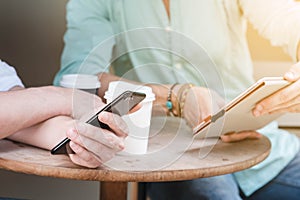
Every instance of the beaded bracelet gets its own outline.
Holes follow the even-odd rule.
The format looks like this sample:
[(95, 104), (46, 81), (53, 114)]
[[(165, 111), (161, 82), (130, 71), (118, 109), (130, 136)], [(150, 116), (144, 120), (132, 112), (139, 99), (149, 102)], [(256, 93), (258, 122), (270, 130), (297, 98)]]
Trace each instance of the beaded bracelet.
[(183, 119), (184, 117), (184, 107), (186, 99), (186, 97), (189, 91), (193, 86), (194, 88), (194, 85), (189, 83), (188, 84), (184, 84), (180, 89), (178, 93), (179, 99), (178, 98), (179, 107), (180, 115)]
[(175, 86), (179, 84), (177, 83), (176, 83), (172, 85), (169, 90), (168, 93), (166, 104), (166, 106), (168, 110), (168, 115), (175, 116), (177, 115), (173, 112), (173, 106), (174, 108), (172, 101), (171, 96), (172, 98), (172, 93)]

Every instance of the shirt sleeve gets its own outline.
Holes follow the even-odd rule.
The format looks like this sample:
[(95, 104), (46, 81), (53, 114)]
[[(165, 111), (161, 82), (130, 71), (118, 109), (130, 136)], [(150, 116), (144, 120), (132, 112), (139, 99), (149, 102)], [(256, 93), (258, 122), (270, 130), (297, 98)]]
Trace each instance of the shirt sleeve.
[(0, 92), (7, 91), (16, 86), (19, 86), (24, 87), (14, 68), (8, 65), (7, 63), (3, 62), (0, 59)]
[(293, 0), (240, 0), (240, 5), (246, 17), (253, 25), (258, 31), (261, 35), (270, 40), (271, 44), (275, 46), (281, 46), (293, 59), (295, 62), (297, 59), (297, 49), (300, 39), (300, 2), (296, 2)]
[(55, 85), (59, 85), (59, 81), (64, 74), (78, 73), (87, 74), (96, 74), (104, 71), (108, 71), (109, 64), (112, 54), (112, 49), (114, 45), (113, 30), (109, 14), (110, 5), (108, 1), (104, 0), (71, 0), (67, 5), (67, 30), (64, 39), (65, 45), (61, 60), (61, 68), (55, 78), (54, 83)]

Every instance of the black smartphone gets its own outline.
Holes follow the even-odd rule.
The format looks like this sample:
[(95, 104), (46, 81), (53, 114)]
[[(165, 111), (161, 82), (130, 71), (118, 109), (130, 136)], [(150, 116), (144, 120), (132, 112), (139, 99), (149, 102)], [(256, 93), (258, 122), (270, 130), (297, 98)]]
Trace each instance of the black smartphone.
[[(111, 102), (99, 111), (86, 122), (87, 123), (97, 127), (105, 128), (106, 129), (111, 129), (108, 125), (103, 123), (98, 120), (98, 115), (103, 111), (111, 112), (115, 114), (117, 114), (121, 116), (126, 114), (134, 107), (143, 100), (146, 96), (144, 93), (135, 92), (131, 91), (125, 91)], [(65, 138), (51, 150), (51, 154), (55, 155), (58, 154), (67, 154), (72, 152), (68, 144), (70, 140), (69, 138)]]

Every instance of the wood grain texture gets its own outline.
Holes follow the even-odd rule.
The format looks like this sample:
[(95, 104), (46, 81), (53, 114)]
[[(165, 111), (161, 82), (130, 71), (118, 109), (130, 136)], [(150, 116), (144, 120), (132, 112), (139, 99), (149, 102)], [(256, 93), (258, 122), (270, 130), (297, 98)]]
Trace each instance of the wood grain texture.
[(0, 140), (0, 167), (12, 171), (44, 176), (83, 180), (90, 180), (118, 182), (147, 182), (185, 180), (213, 176), (235, 172), (248, 168), (264, 160), (269, 154), (271, 145), (268, 139), (264, 137), (257, 140), (245, 140), (241, 142), (231, 143), (223, 143), (215, 139), (207, 139), (205, 140), (193, 138), (191, 129), (181, 120), (173, 118), (153, 118), (152, 120), (148, 154), (142, 155), (136, 155), (121, 153), (101, 167), (96, 169), (89, 169), (77, 166), (70, 162), (68, 156), (60, 155), (51, 155), (49, 151), (18, 143), (6, 140)]

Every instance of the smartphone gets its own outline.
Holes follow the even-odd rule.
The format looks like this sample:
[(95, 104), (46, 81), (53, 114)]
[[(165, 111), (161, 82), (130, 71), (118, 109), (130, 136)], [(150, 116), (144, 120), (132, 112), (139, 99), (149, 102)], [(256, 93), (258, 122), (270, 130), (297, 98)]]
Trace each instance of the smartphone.
[[(108, 112), (111, 112), (120, 116), (127, 114), (130, 110), (142, 101), (147, 96), (143, 93), (136, 92), (130, 91), (125, 91), (111, 102), (99, 111), (86, 122), (87, 123), (97, 127), (108, 129), (111, 129), (108, 125), (103, 123), (98, 120), (98, 114), (104, 111)], [(69, 138), (65, 138), (51, 150), (51, 154), (55, 155), (58, 154), (65, 154), (72, 153), (72, 151), (68, 144), (71, 140)]]

